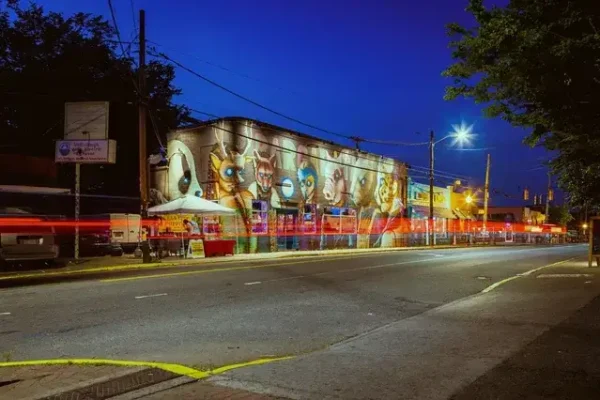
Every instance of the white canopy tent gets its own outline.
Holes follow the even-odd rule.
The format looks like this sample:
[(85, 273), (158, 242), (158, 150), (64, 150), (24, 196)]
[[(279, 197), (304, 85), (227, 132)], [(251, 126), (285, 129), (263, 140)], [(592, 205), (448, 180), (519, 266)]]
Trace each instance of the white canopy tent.
[(195, 196), (187, 195), (164, 204), (152, 207), (148, 209), (148, 214), (153, 215), (177, 214), (218, 215), (234, 215), (236, 210), (228, 208), (213, 202)]
[[(187, 195), (171, 201), (167, 203), (155, 206), (148, 209), (148, 215), (183, 214), (208, 215), (236, 215), (236, 210), (228, 208), (214, 202), (191, 195)], [(183, 247), (183, 233), (181, 238)], [(236, 222), (235, 220), (237, 233), (237, 219)]]

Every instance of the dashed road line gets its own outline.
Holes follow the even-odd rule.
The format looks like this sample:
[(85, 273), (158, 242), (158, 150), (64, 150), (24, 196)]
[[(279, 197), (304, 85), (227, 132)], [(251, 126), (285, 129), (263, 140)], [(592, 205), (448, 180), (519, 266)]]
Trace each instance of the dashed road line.
[(263, 283), (260, 281), (255, 281), (253, 282), (245, 282), (244, 285), (248, 286), (257, 285)]
[(162, 293), (158, 294), (146, 295), (136, 296), (135, 299), (140, 299), (156, 297), (166, 296), (169, 294), (165, 293)]
[(0, 316), (8, 316), (12, 314), (9, 312), (0, 312)]

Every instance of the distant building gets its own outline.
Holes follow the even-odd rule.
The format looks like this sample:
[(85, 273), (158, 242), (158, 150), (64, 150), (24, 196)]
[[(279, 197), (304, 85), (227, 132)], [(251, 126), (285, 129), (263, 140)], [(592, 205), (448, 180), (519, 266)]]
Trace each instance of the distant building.
[(520, 223), (527, 225), (540, 225), (544, 224), (546, 218), (544, 213), (538, 210), (522, 206), (524, 207), (488, 207), (488, 221), (493, 222)]

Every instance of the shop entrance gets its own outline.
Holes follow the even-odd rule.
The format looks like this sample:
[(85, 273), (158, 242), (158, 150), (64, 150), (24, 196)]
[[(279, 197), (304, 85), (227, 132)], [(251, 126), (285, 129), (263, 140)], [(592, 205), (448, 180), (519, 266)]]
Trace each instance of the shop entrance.
[(277, 246), (280, 251), (297, 249), (297, 239), (296, 235), (298, 220), (298, 209), (277, 209), (276, 213), (277, 215)]

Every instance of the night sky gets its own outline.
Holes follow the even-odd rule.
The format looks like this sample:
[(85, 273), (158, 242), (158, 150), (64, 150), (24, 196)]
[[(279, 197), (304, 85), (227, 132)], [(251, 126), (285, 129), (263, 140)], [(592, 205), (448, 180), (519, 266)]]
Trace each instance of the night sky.
[[(151, 46), (215, 81), (258, 102), (298, 119), (331, 131), (375, 139), (417, 142), (428, 141), (428, 130), (433, 129), (439, 139), (452, 130), (451, 124), (474, 124), (475, 137), (471, 149), (463, 151), (448, 147), (450, 139), (436, 146), (436, 169), (441, 173), (468, 177), (477, 185), (483, 185), (486, 153), (492, 155), (491, 188), (514, 197), (491, 193), (491, 205), (522, 205), (520, 187), (529, 186), (532, 193), (544, 193), (547, 181), (546, 170), (540, 163), (549, 157), (542, 149), (531, 149), (521, 143), (526, 131), (519, 130), (498, 119), (484, 119), (480, 108), (470, 100), (443, 101), (444, 87), (450, 82), (441, 77), (441, 71), (452, 62), (444, 25), (449, 22), (473, 24), (465, 10), (467, 0), (433, 0), (417, 2), (402, 1), (321, 0), (283, 1), (279, 0), (197, 1), (133, 0), (133, 8), (145, 8), (147, 16), (147, 36)], [(185, 91), (178, 101), (198, 110), (221, 116), (245, 116), (350, 145), (348, 141), (307, 128), (260, 109), (212, 86), (185, 71), (177, 69), (176, 84)], [(365, 144), (362, 149), (398, 158), (416, 167), (428, 167), (428, 146), (395, 147)], [(81, 11), (110, 16), (107, 1), (84, 2), (79, 0), (42, 0), (41, 4), (50, 10), (70, 13)], [(123, 41), (134, 39), (132, 4), (124, 0), (113, 0)], [(447, 185), (450, 179), (441, 177), (436, 184)], [(419, 180), (425, 182), (425, 175), (414, 175)]]

